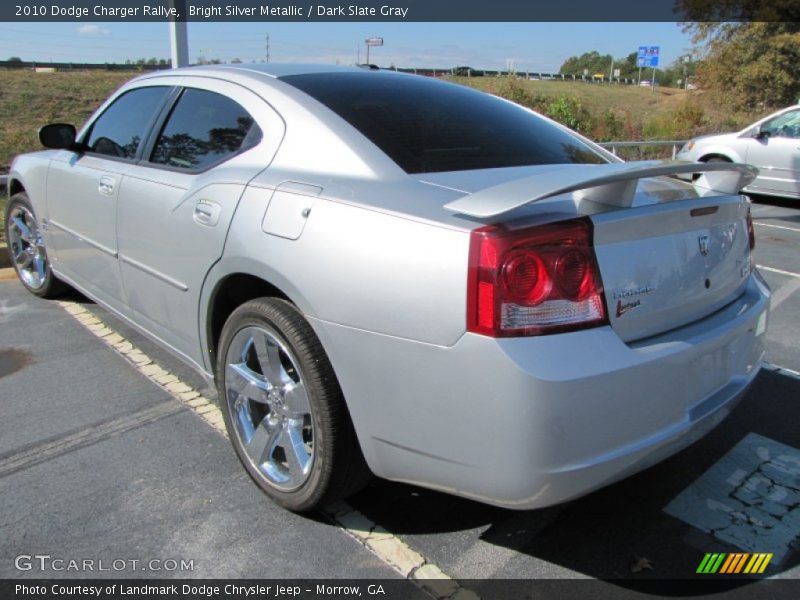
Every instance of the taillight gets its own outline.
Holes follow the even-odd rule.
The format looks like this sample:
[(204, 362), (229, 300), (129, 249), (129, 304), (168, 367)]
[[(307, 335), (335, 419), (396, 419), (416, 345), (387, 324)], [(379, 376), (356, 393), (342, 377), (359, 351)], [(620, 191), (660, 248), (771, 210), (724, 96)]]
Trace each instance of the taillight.
[(749, 244), (751, 251), (755, 249), (755, 238), (754, 227), (749, 205), (746, 219), (748, 236), (749, 240)]
[(483, 227), (471, 232), (468, 278), (467, 331), (498, 337), (540, 335), (586, 328), (608, 323), (601, 280), (592, 243), (592, 222), (585, 217), (553, 224), (514, 230), (498, 226)]

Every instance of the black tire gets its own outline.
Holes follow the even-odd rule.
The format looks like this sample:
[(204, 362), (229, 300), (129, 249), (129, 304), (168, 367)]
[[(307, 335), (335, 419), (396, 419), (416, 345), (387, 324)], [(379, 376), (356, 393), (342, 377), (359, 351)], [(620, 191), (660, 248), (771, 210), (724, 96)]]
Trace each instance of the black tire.
[[(371, 475), (364, 459), (339, 385), (329, 360), (312, 328), (292, 304), (278, 298), (260, 298), (246, 302), (233, 312), (224, 325), (218, 346), (216, 376), (221, 408), (230, 440), (239, 459), (255, 483), (277, 503), (292, 511), (303, 512), (315, 510), (355, 493), (367, 484)], [(264, 404), (267, 394), (263, 392), (261, 401), (245, 400), (244, 391), (231, 389), (240, 381), (228, 367), (229, 361), (257, 351), (255, 343), (247, 346), (247, 337), (253, 339), (264, 330), (286, 349), (279, 359), (284, 373), (291, 372), (303, 384), (309, 407), (312, 445), (310, 469), (296, 489), (284, 489), (270, 478), (263, 466), (264, 453), (257, 466), (246, 450), (241, 415), (246, 414), (245, 420), (260, 424), (278, 414)], [(257, 355), (253, 355), (256, 372), (266, 370)], [(266, 412), (254, 418), (253, 414), (259, 407)], [(227, 371), (231, 372), (231, 381), (226, 381)], [(251, 433), (251, 444), (257, 434)], [(287, 459), (287, 473), (291, 470)], [(243, 403), (250, 407), (243, 410)]]
[(39, 273), (29, 272), (22, 268), (15, 258), (22, 251), (31, 246), (30, 242), (22, 240), (20, 233), (12, 222), (12, 215), (24, 213), (32, 221), (38, 238), (40, 230), (38, 220), (28, 196), (25, 192), (20, 192), (11, 196), (5, 212), (5, 235), (8, 246), (9, 259), (14, 266), (20, 281), (28, 291), (37, 296), (44, 298), (56, 298), (67, 290), (68, 286), (53, 274), (48, 256), (43, 241), (35, 245), (39, 255), (43, 260), (43, 278)]
[(701, 162), (712, 163), (730, 163), (731, 161), (726, 158), (722, 157), (715, 156), (706, 159)]

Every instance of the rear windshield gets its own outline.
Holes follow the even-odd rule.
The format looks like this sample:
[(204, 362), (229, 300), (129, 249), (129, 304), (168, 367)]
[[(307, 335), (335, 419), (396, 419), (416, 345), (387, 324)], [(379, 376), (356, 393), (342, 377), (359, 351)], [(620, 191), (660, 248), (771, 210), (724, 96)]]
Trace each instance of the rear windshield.
[(335, 112), (363, 134), (408, 173), (451, 171), (531, 165), (574, 163), (606, 163), (605, 159), (583, 142), (522, 108), (493, 96), (463, 86), (436, 81), (425, 77), (390, 73), (324, 73), (286, 76), (281, 79), (308, 94)]

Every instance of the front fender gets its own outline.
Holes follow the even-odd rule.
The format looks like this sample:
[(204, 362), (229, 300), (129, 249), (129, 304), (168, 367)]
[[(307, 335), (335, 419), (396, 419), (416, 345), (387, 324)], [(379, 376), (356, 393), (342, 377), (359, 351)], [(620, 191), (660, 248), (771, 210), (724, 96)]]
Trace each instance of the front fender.
[(700, 162), (704, 162), (710, 158), (716, 156), (721, 156), (735, 163), (745, 163), (745, 155), (728, 146), (715, 144), (700, 148), (697, 152), (697, 160)]

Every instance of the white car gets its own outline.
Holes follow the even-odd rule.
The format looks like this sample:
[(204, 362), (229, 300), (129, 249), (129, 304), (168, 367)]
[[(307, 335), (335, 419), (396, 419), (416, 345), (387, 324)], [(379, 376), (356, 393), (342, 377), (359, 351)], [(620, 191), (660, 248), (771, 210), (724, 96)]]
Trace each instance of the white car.
[(743, 191), (761, 194), (795, 198), (800, 198), (800, 105), (795, 105), (772, 114), (739, 132), (699, 137), (687, 142), (677, 155), (677, 159), (698, 162), (722, 162), (749, 163), (759, 168), (759, 176)]

